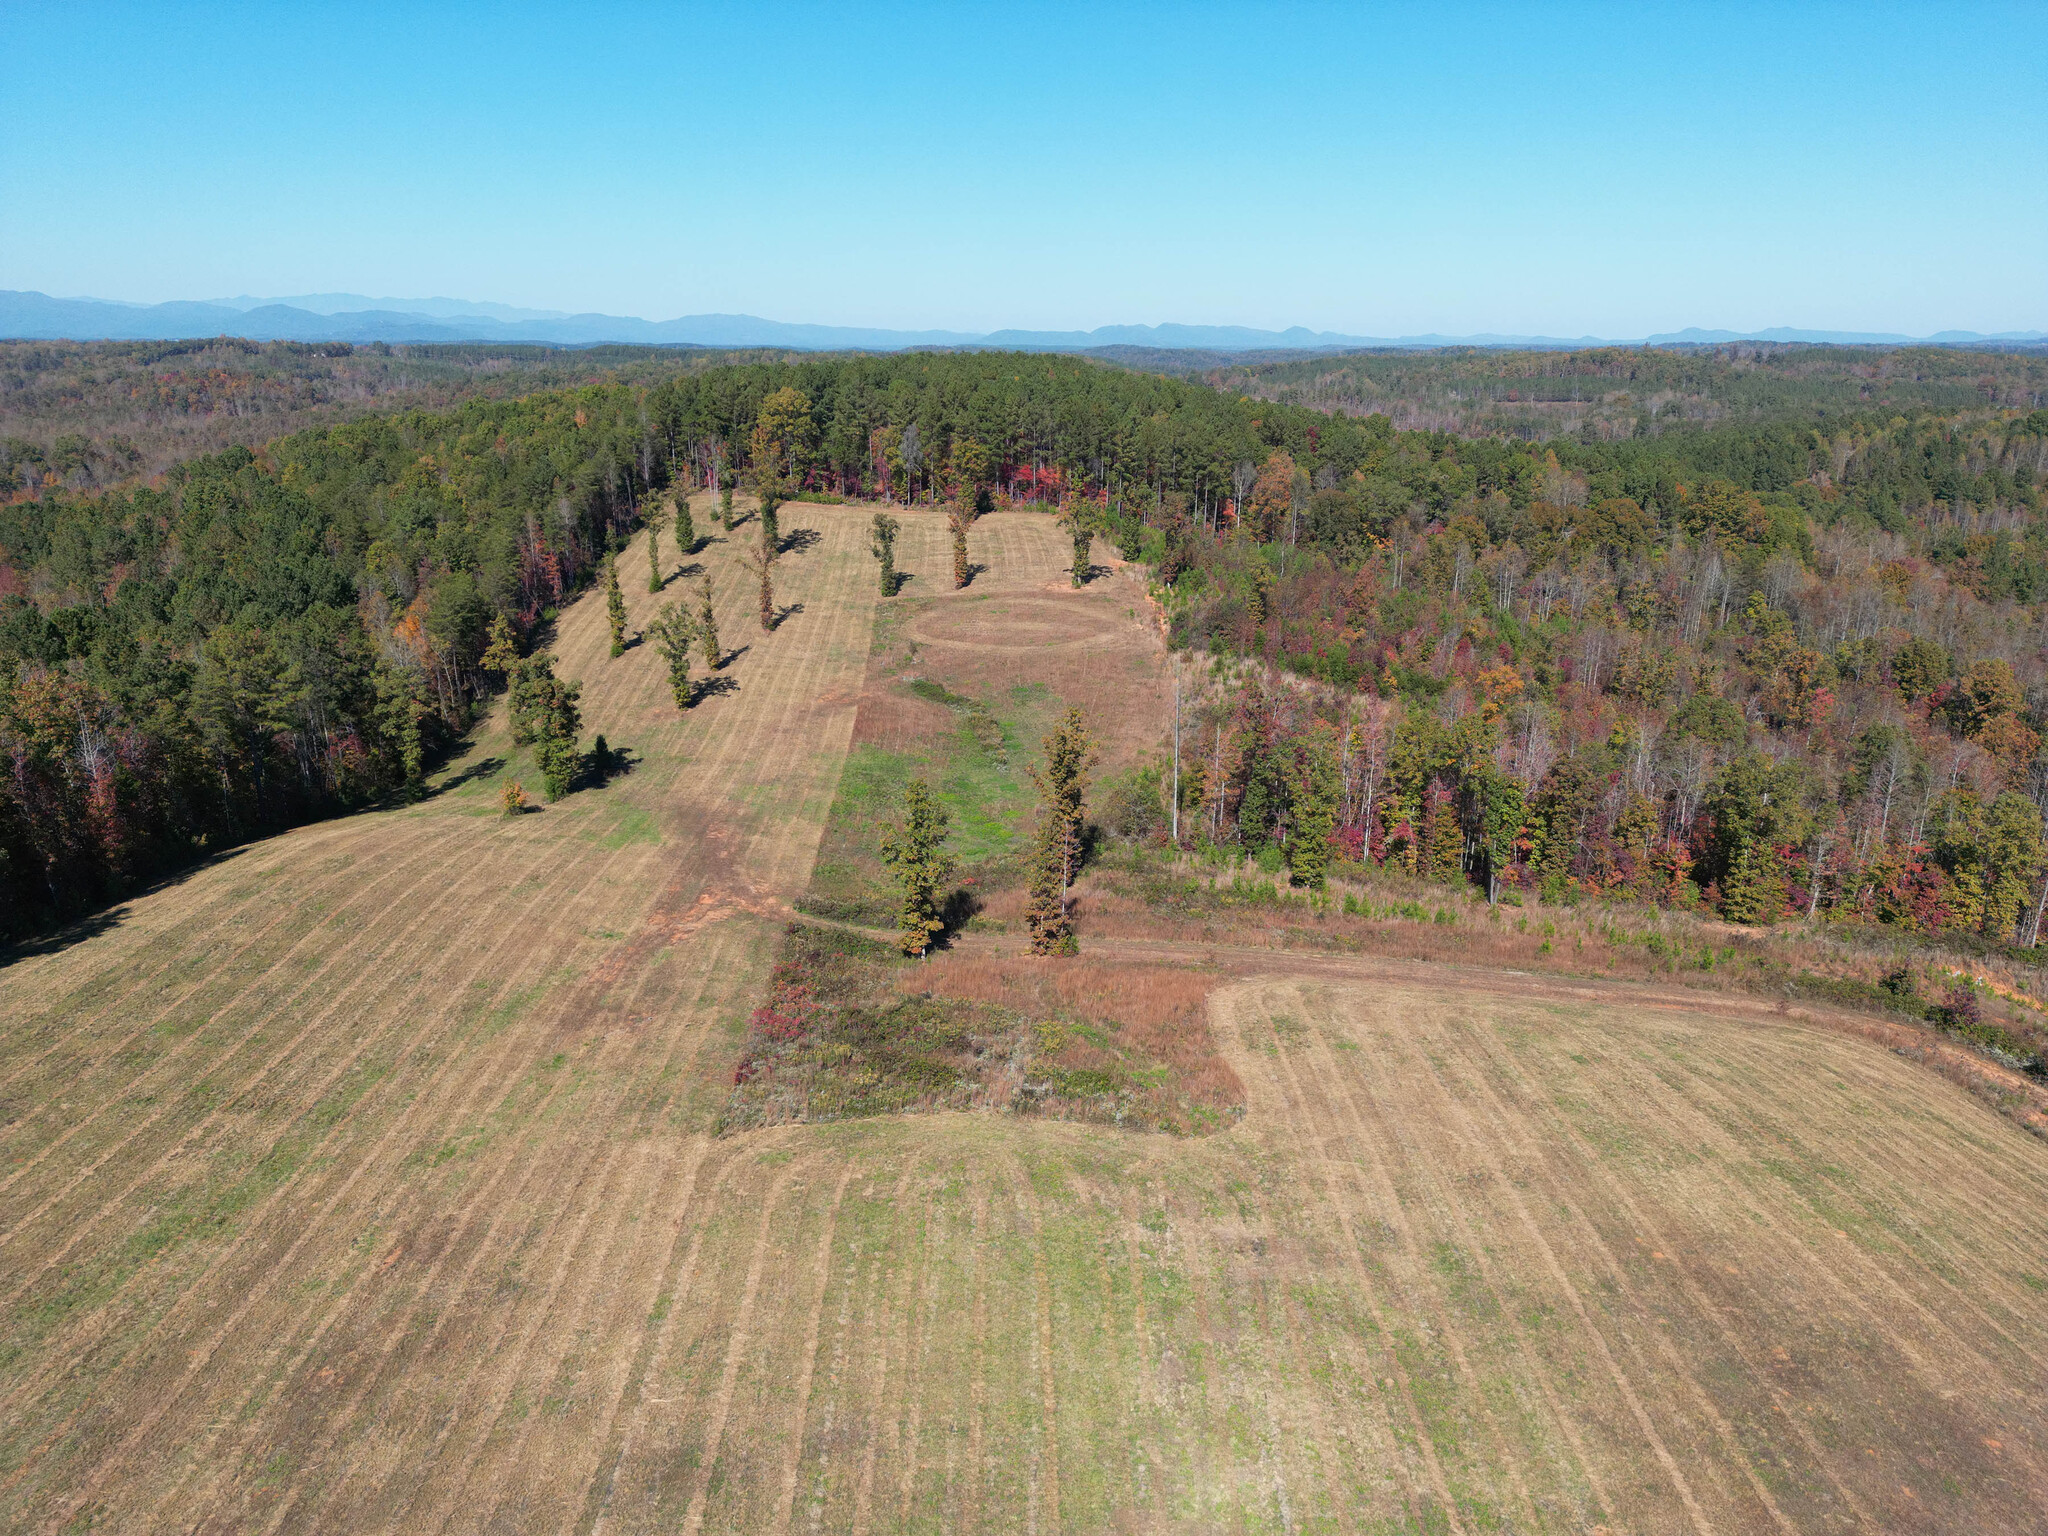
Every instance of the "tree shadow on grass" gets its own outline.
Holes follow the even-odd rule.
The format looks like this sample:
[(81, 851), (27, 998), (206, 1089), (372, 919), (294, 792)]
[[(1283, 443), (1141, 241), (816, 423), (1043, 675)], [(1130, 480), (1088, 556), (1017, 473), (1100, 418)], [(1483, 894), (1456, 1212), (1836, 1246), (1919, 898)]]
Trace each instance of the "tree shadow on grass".
[(748, 653), (751, 648), (750, 644), (740, 646), (724, 654), (717, 664), (717, 669), (722, 672), (726, 670), (741, 657)]
[(124, 903), (75, 921), (41, 936), (24, 939), (0, 948), (0, 970), (25, 959), (53, 954), (118, 927), (130, 914), (131, 908)]
[(771, 631), (779, 630), (787, 619), (800, 614), (805, 611), (805, 605), (801, 603), (795, 603), (780, 608), (776, 611), (769, 627)]
[(132, 912), (131, 902), (180, 886), (206, 871), (217, 868), (247, 852), (253, 841), (231, 847), (141, 884), (103, 909), (57, 924), (48, 924), (9, 943), (0, 944), (0, 971), (25, 959), (57, 953), (119, 926)]
[(426, 789), (420, 798), (424, 801), (438, 798), (478, 780), (494, 776), (505, 768), (507, 759), (486, 754), (447, 779)]
[(730, 676), (716, 676), (692, 682), (691, 708), (707, 698), (739, 691), (740, 685), (738, 679)]
[(945, 948), (950, 947), (953, 939), (984, 906), (979, 896), (963, 887), (954, 890), (947, 896), (939, 912), (939, 917), (944, 926), (936, 941), (937, 947)]
[(805, 552), (817, 546), (822, 540), (822, 535), (818, 530), (805, 527), (790, 529), (782, 536), (777, 546), (778, 553), (785, 554)]
[(590, 752), (584, 754), (582, 766), (574, 787), (578, 789), (603, 788), (613, 781), (634, 771), (640, 760), (638, 754), (630, 747), (612, 747), (603, 736), (598, 736)]

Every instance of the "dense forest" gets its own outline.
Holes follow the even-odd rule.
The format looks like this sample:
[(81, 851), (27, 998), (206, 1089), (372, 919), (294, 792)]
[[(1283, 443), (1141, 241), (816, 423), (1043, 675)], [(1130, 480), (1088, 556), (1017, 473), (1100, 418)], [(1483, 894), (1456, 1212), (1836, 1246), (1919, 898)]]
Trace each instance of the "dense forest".
[(649, 383), (737, 358), (781, 356), (779, 352), (723, 352), (699, 348), (599, 347), (572, 350), (518, 345), (361, 345), (219, 338), (124, 342), (0, 341), (0, 496), (53, 488), (89, 492), (140, 477), (152, 478), (185, 459), (238, 446), (257, 448), (282, 435), (380, 410), (444, 410), (472, 398), (500, 398), (597, 382)]
[(1711, 346), (1521, 351), (1466, 347), (1424, 352), (1410, 350), (1250, 361), (1218, 359), (1199, 371), (1205, 381), (1225, 392), (1358, 415), (1384, 413), (1399, 427), (1543, 440), (1566, 435), (1605, 441), (1719, 424), (1806, 420), (1847, 414), (1948, 414), (1990, 407), (2031, 411), (2048, 404), (2048, 349), (2037, 345), (1984, 351), (1942, 347), (1884, 348), (1746, 342)]
[(0, 511), (0, 925), (16, 933), (76, 913), (233, 840), (399, 792), (501, 680), (504, 657), (486, 664), (494, 621), (539, 644), (554, 612), (670, 485), (729, 485), (769, 471), (794, 492), (1063, 509), (1151, 566), (1177, 642), (1209, 661), (1173, 770), (1182, 838), (1262, 854), (1308, 876), (1329, 852), (1504, 891), (1622, 894), (1765, 922), (1794, 913), (2032, 941), (2041, 918), (2048, 577), (2048, 413), (1988, 397), (1928, 410), (1804, 408), (1733, 425), (1551, 440), (1398, 430), (1386, 415), (1330, 412), (1063, 356), (980, 353), (688, 362), (646, 382), (609, 382), (376, 415), (208, 455), (108, 488), (23, 480)]

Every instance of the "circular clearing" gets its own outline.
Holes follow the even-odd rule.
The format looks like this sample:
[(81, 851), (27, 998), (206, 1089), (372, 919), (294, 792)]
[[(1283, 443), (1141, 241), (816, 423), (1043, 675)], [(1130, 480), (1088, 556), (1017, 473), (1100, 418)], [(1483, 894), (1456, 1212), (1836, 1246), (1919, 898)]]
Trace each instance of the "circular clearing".
[(1116, 619), (1095, 605), (1052, 597), (1020, 595), (944, 601), (913, 621), (908, 630), (918, 642), (1009, 652), (1088, 649), (1119, 644)]

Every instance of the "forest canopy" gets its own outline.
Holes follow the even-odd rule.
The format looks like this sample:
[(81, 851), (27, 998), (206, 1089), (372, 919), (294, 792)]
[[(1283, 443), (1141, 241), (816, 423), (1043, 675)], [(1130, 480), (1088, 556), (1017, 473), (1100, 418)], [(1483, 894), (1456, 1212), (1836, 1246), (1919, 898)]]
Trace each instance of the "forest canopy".
[(1793, 909), (2031, 940), (2039, 912), (2047, 574), (2048, 413), (1984, 395), (1926, 410), (1801, 408), (1718, 426), (1551, 437), (1399, 430), (1387, 414), (1328, 410), (1055, 354), (927, 354), (679, 360), (648, 375), (364, 416), (180, 461), (162, 475), (69, 482), (16, 457), (0, 514), (0, 890), (10, 933), (76, 914), (209, 849), (398, 791), (410, 752), (460, 733), (501, 679), (483, 660), (496, 619), (528, 646), (668, 488), (742, 485), (767, 472), (784, 493), (1045, 508), (1092, 500), (1113, 543), (1150, 566), (1175, 639), (1222, 669), (1185, 793), (1186, 823), (1219, 844), (1289, 856), (1309, 784), (1339, 784), (1327, 838), (1337, 855), (1554, 893), (1614, 891), (1766, 921)]

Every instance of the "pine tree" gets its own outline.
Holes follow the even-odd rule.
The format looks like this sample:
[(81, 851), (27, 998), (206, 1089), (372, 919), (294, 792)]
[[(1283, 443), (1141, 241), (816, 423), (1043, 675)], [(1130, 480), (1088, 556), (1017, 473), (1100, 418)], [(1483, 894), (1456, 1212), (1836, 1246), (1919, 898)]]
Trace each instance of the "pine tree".
[(906, 955), (921, 956), (945, 927), (940, 914), (940, 891), (954, 870), (953, 860), (943, 849), (949, 830), (949, 816), (921, 779), (913, 779), (905, 789), (902, 827), (884, 832), (880, 850), (883, 861), (895, 870), (904, 888), (899, 920), (899, 943)]
[(679, 489), (676, 494), (674, 509), (674, 541), (679, 556), (685, 558), (695, 552), (697, 541), (688, 493), (686, 489)]
[(1031, 874), (1025, 916), (1034, 952), (1043, 955), (1071, 955), (1077, 953), (1078, 945), (1066, 898), (1067, 864), (1056, 821), (1043, 816), (1035, 834), (1031, 858)]
[(402, 796), (408, 801), (418, 801), (424, 793), (423, 771), (424, 753), (421, 723), (426, 708), (419, 694), (420, 684), (415, 674), (393, 667), (379, 667), (376, 685), (388, 740), (396, 741), (403, 775)]
[(643, 517), (649, 534), (648, 548), (649, 564), (648, 592), (655, 595), (662, 590), (661, 566), (658, 549), (661, 533), (668, 519), (664, 510), (657, 506), (650, 506)]
[(702, 577), (700, 602), (697, 616), (696, 631), (703, 658), (708, 669), (715, 671), (722, 669), (723, 655), (716, 619), (711, 578), (708, 573)]
[(610, 655), (615, 658), (623, 654), (627, 613), (618, 578), (616, 554), (607, 554), (606, 562), (607, 605), (611, 638)]
[(764, 500), (759, 554), (744, 561), (748, 569), (757, 575), (759, 582), (759, 621), (763, 633), (773, 631), (775, 609), (772, 570), (778, 556), (778, 541), (774, 524), (771, 500)]
[(1325, 887), (1329, 852), (1329, 840), (1335, 829), (1340, 782), (1335, 730), (1327, 722), (1317, 721), (1306, 744), (1295, 801), (1292, 833), (1287, 849), (1291, 884), (1319, 890)]
[(886, 598), (895, 596), (898, 580), (895, 565), (895, 545), (900, 529), (898, 520), (886, 514), (877, 512), (873, 517), (871, 551), (879, 563), (879, 593)]
[(513, 670), (509, 691), (513, 742), (519, 744), (532, 743), (536, 763), (541, 769), (549, 801), (559, 799), (572, 785), (581, 761), (574, 744), (580, 731), (580, 682), (558, 680), (553, 673), (555, 657), (545, 652), (520, 661)]
[(1067, 894), (1080, 869), (1083, 845), (1087, 775), (1095, 760), (1092, 740), (1081, 710), (1069, 707), (1059, 724), (1044, 739), (1045, 767), (1031, 771), (1041, 795), (1040, 821), (1033, 852), (1033, 874), (1026, 916), (1035, 952), (1043, 954), (1071, 954), (1077, 951)]
[(955, 589), (964, 588), (969, 582), (971, 575), (968, 547), (968, 530), (973, 520), (973, 504), (970, 500), (956, 501), (949, 511), (948, 519), (952, 538), (953, 574)]
[(1077, 590), (1085, 585), (1092, 571), (1092, 540), (1096, 531), (1097, 517), (1093, 504), (1079, 498), (1070, 496), (1063, 501), (1058, 520), (1067, 528), (1072, 540), (1073, 554), (1071, 570), (1071, 584)]
[(404, 793), (408, 801), (418, 801), (424, 796), (423, 765), (423, 745), (420, 727), (425, 706), (415, 697), (409, 697), (403, 711), (400, 737), (402, 762), (405, 776)]
[(696, 638), (695, 625), (676, 603), (672, 601), (664, 605), (656, 619), (647, 626), (647, 634), (667, 664), (673, 700), (679, 711), (689, 708), (694, 697), (690, 677), (690, 651)]
[(722, 487), (719, 493), (719, 516), (722, 529), (728, 533), (734, 528), (734, 495), (732, 486), (728, 484)]
[(761, 543), (764, 550), (779, 551), (780, 540), (779, 529), (779, 507), (782, 500), (776, 490), (764, 488), (758, 497), (758, 515), (761, 533)]
[(480, 660), (481, 668), (505, 678), (509, 677), (519, 660), (516, 636), (508, 620), (502, 613), (494, 615), (489, 629), (487, 645)]
[(1722, 916), (1730, 922), (1769, 925), (1784, 915), (1786, 900), (1785, 882), (1781, 862), (1773, 848), (1753, 842), (1744, 845), (1730, 869), (1722, 891)]
[(772, 556), (765, 553), (759, 556), (742, 557), (742, 564), (757, 577), (759, 597), (759, 622), (764, 633), (773, 631), (775, 608), (772, 570), (775, 562)]

